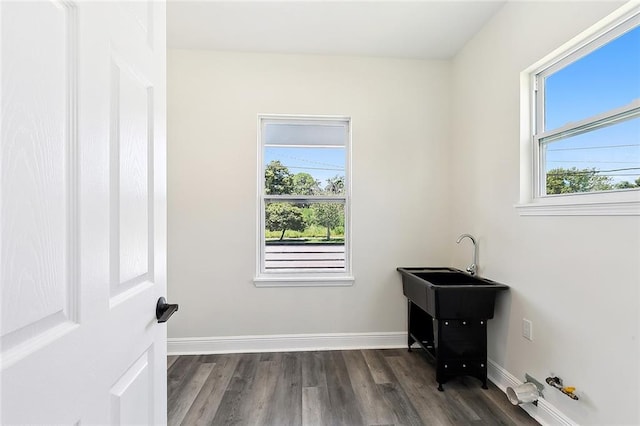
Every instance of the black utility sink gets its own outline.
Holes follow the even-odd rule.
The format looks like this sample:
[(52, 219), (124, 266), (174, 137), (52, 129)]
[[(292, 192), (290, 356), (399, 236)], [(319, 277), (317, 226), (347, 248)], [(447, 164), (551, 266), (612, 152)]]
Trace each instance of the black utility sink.
[(396, 269), (402, 274), (403, 292), (406, 297), (434, 318), (439, 319), (471, 319), (475, 318), (490, 319), (494, 317), (495, 292), (508, 289), (508, 286), (493, 281), (485, 278), (474, 277), (458, 269), (443, 267), (401, 267)]
[(442, 384), (454, 376), (474, 376), (482, 381), (483, 388), (487, 389), (487, 320), (494, 317), (495, 294), (499, 291), (508, 289), (508, 286), (483, 278), (476, 277), (457, 269), (445, 267), (401, 267), (396, 269), (402, 274), (403, 291), (408, 300), (408, 348), (411, 352), (412, 343), (416, 343), (436, 360), (436, 378), (439, 390), (443, 390)]

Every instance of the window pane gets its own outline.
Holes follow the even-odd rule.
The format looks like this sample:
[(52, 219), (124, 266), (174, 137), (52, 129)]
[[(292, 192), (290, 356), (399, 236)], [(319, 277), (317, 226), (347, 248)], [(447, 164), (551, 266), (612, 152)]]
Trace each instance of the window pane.
[(545, 167), (546, 183), (546, 194), (553, 194), (587, 192), (618, 189), (636, 188), (640, 187), (640, 117), (583, 134), (546, 143), (542, 140), (542, 149)]
[(265, 269), (270, 271), (279, 270), (345, 270), (345, 245), (344, 241), (345, 213), (343, 202), (329, 203), (283, 203), (266, 203), (265, 214)]
[(640, 99), (640, 27), (636, 27), (605, 45), (547, 77), (545, 81), (545, 130), (551, 130), (572, 122), (584, 119), (628, 104), (636, 99)]
[(333, 195), (345, 193), (345, 173), (346, 153), (345, 148), (319, 148), (265, 147), (264, 161), (265, 171), (265, 195), (319, 195), (328, 194)]
[(328, 122), (320, 124), (312, 124), (304, 122), (296, 123), (271, 122), (266, 121), (264, 125), (263, 136), (263, 143), (266, 145), (291, 146), (345, 146), (348, 135), (348, 128), (346, 122)]

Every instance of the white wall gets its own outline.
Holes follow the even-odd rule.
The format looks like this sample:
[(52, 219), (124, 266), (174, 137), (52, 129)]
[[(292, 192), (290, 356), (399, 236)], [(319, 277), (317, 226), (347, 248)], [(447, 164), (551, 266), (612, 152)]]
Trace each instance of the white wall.
[[(181, 307), (169, 324), (169, 338), (321, 333), (392, 332), (406, 330), (406, 304), (396, 266), (444, 264), (449, 257), (447, 247), (454, 244), (448, 232), (449, 196), (447, 185), (448, 167), (450, 63), (366, 58), (255, 54), (176, 50), (168, 53), (168, 189), (169, 299)], [(352, 287), (314, 288), (256, 288), (252, 281), (255, 271), (256, 243), (257, 113), (324, 114), (352, 116), (353, 150), (353, 201), (352, 205), (353, 269), (356, 280)]]
[[(479, 237), (481, 274), (510, 285), (512, 290), (501, 301), (495, 320), (490, 322), (490, 357), (522, 381), (526, 372), (543, 381), (552, 371), (579, 390), (581, 401), (573, 401), (555, 390), (546, 390), (545, 398), (579, 424), (640, 424), (638, 407), (640, 373), (639, 326), (640, 300), (640, 222), (638, 217), (520, 217), (513, 206), (519, 198), (519, 73), (612, 11), (619, 4), (583, 2), (513, 2), (507, 4), (456, 57), (453, 63), (452, 166), (451, 172), (453, 211), (449, 240), (466, 230)], [(527, 341), (520, 335), (523, 316), (533, 321), (534, 342)], [(467, 260), (467, 253), (460, 249), (453, 252), (453, 263), (462, 266)]]
[[(481, 274), (512, 286), (499, 300), (495, 319), (489, 322), (489, 357), (522, 381), (526, 372), (541, 380), (553, 372), (578, 389), (581, 400), (576, 402), (550, 389), (544, 397), (573, 420), (582, 424), (639, 424), (640, 376), (640, 222), (637, 217), (520, 217), (513, 205), (519, 200), (519, 72), (611, 12), (619, 4), (611, 2), (509, 2), (451, 63), (345, 57), (251, 54), (173, 50), (168, 55), (169, 231), (169, 298), (181, 307), (169, 324), (169, 337), (204, 337), (286, 334), (405, 331), (406, 307), (395, 266), (448, 264), (467, 266), (471, 248), (453, 243), (462, 231), (479, 236)], [(257, 113), (339, 114), (353, 117), (353, 244), (355, 285), (351, 287), (315, 288), (256, 288), (251, 281), (255, 272)], [(534, 342), (521, 338), (521, 318), (533, 320)]]

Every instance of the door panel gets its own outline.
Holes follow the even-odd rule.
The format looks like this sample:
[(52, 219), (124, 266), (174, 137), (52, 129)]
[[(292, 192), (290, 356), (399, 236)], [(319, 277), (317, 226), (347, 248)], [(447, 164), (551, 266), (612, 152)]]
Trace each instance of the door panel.
[(151, 279), (153, 253), (152, 226), (153, 222), (152, 183), (152, 133), (149, 132), (152, 118), (152, 88), (148, 82), (142, 79), (140, 69), (113, 57), (111, 85), (112, 106), (111, 117), (111, 162), (110, 166), (111, 184), (111, 216), (112, 294), (115, 295)]
[(164, 4), (147, 2), (82, 2), (41, 0), (33, 2), (0, 2), (2, 72), (1, 77), (1, 231), (0, 270), (2, 298), (0, 308), (1, 424), (166, 424), (166, 326), (155, 322), (156, 299), (166, 295), (166, 250), (165, 31)]
[(126, 371), (111, 388), (111, 425), (124, 425), (155, 424), (154, 419), (154, 412), (150, 408), (150, 401), (154, 399), (153, 362), (152, 349), (148, 349)]
[(73, 10), (59, 7), (47, 2), (26, 2), (3, 8), (1, 17), (2, 27), (2, 135), (1, 224), (2, 228), (1, 279), (2, 308), (1, 313), (2, 365), (16, 361), (29, 352), (56, 338), (76, 321), (77, 281), (77, 228), (76, 215), (77, 172), (75, 135), (71, 127), (74, 117), (72, 94), (75, 86), (72, 70), (75, 65), (70, 59), (75, 39), (66, 29), (74, 22)]

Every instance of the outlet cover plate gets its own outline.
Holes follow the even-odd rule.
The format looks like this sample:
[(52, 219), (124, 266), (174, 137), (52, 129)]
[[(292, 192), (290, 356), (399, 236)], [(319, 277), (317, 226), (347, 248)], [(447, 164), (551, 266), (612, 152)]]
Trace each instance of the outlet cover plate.
[(523, 317), (522, 322), (522, 336), (531, 341), (533, 341), (533, 330), (532, 321), (529, 320)]

